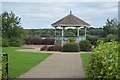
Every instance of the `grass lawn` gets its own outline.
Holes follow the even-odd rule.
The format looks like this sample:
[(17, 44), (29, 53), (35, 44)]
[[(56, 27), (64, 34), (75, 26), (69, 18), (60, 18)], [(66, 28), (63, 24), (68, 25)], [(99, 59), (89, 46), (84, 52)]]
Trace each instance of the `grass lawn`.
[(90, 53), (82, 53), (81, 55), (80, 53), (81, 60), (82, 58), (82, 63), (84, 70), (85, 75), (87, 78), (87, 68), (89, 64), (90, 58)]
[(9, 71), (9, 77), (13, 78), (18, 77), (22, 74), (26, 72), (36, 65), (41, 62), (46, 58), (51, 55), (50, 53), (46, 54), (47, 53), (43, 54), (36, 53), (26, 52), (16, 52), (16, 50), (21, 49), (23, 48), (17, 47), (3, 47), (2, 50), (2, 52), (4, 52), (8, 53), (8, 61), (9, 67), (8, 65)]

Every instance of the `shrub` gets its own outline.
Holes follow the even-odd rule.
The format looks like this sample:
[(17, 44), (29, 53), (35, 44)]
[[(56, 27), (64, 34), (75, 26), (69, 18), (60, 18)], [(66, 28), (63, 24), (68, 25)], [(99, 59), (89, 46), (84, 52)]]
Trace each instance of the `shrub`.
[(48, 46), (48, 51), (60, 51), (61, 49), (61, 47), (59, 46), (50, 46), (49, 48)]
[(87, 40), (89, 40), (91, 44), (96, 45), (96, 43), (99, 38), (100, 37), (89, 35), (87, 36)]
[(31, 38), (27, 38), (26, 40), (26, 44), (27, 44), (30, 45), (28, 44), (40, 45), (42, 44), (42, 39), (41, 38), (33, 37)]
[(46, 39), (42, 39), (38, 37), (33, 37), (31, 38), (27, 38), (25, 42), (25, 43), (29, 45), (29, 44), (40, 45), (54, 45), (55, 39), (48, 38)]
[(2, 40), (2, 46), (4, 47), (8, 47), (9, 45), (9, 43), (7, 37), (3, 37)]
[(25, 40), (25, 44), (30, 45), (31, 43), (31, 38), (28, 38)]
[(119, 71), (120, 67), (118, 64), (118, 55), (120, 52), (118, 50), (120, 49), (118, 49), (120, 45), (115, 41), (109, 42), (105, 42), (101, 41), (99, 42), (100, 44), (92, 51), (91, 56), (91, 58), (90, 63), (88, 69), (88, 76), (86, 77), (91, 78), (112, 78), (114, 80), (119, 77), (120, 73)]
[(90, 51), (92, 46), (90, 42), (88, 40), (84, 40), (79, 42), (80, 47), (80, 51)]
[(43, 45), (54, 45), (55, 39), (48, 38), (46, 39), (43, 40)]
[(113, 34), (109, 34), (108, 36), (107, 34), (106, 41), (117, 40), (118, 37), (117, 36)]
[(42, 47), (41, 50), (42, 51), (43, 51), (47, 50), (47, 45), (46, 45)]
[(63, 45), (62, 50), (64, 52), (79, 52), (80, 51), (79, 46), (77, 43), (65, 43), (67, 44)]
[(18, 38), (12, 37), (9, 41), (9, 45), (11, 46), (18, 47), (22, 45), (20, 44), (22, 44), (20, 39)]
[(72, 43), (74, 43), (76, 40), (76, 38), (68, 38), (68, 41)]

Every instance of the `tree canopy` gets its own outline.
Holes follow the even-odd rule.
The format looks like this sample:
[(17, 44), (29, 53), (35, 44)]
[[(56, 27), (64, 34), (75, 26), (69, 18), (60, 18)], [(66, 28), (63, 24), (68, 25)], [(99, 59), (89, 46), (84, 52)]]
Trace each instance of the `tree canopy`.
[(2, 21), (2, 28), (1, 26), (2, 30), (2, 36), (3, 40), (2, 45), (5, 46), (18, 46), (22, 45), (26, 36), (26, 32), (21, 26), (21, 18), (20, 18), (17, 16), (12, 12), (9, 13), (5, 11), (5, 13), (4, 11), (1, 15)]

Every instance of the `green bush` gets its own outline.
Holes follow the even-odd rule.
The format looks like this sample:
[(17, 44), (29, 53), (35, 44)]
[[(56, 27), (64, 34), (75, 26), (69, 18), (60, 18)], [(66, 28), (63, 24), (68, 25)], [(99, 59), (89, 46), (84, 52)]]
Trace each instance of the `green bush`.
[(109, 34), (108, 36), (107, 34), (106, 41), (117, 40), (118, 37), (117, 36), (113, 34)]
[(7, 71), (8, 73), (8, 69), (5, 68), (9, 65), (7, 65), (8, 63), (8, 59), (7, 61), (8, 56), (2, 56), (4, 55), (1, 56), (2, 58), (1, 64), (3, 65), (1, 65), (2, 69), (2, 80), (7, 80), (8, 75)]
[(12, 46), (17, 47), (21, 46), (22, 43), (20, 39), (18, 38), (13, 37), (13, 39), (12, 37), (9, 41), (9, 45)]
[(90, 42), (88, 40), (84, 40), (79, 42), (80, 47), (80, 51), (90, 51), (92, 46)]
[(91, 44), (96, 45), (96, 43), (99, 38), (98, 36), (92, 35), (87, 35), (86, 39), (90, 41)]
[(2, 40), (2, 46), (4, 47), (8, 47), (9, 46), (8, 39), (5, 37), (3, 37)]
[(76, 38), (68, 38), (68, 41), (72, 43), (74, 43), (76, 40)]
[(77, 43), (65, 43), (67, 44), (63, 45), (62, 50), (64, 52), (79, 52), (80, 51), (79, 46)]
[(92, 51), (91, 55), (91, 59), (88, 69), (88, 73), (87, 77), (90, 78), (113, 78), (113, 80), (116, 80), (114, 79), (119, 78), (120, 74), (119, 70), (120, 68), (120, 66), (118, 64), (118, 54), (120, 54), (120, 52), (117, 50), (119, 50), (119, 46), (120, 46), (116, 41), (108, 42), (106, 42), (100, 41), (98, 46)]

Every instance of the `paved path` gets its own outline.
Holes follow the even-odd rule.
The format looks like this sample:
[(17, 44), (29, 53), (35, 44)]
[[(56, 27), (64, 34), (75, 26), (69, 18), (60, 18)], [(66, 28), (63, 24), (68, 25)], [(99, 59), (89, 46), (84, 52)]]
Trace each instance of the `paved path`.
[(80, 54), (54, 54), (52, 55), (42, 62), (33, 68), (31, 70), (20, 76), (20, 78), (83, 78), (84, 76), (84, 72), (82, 66), (82, 62), (80, 58)]

